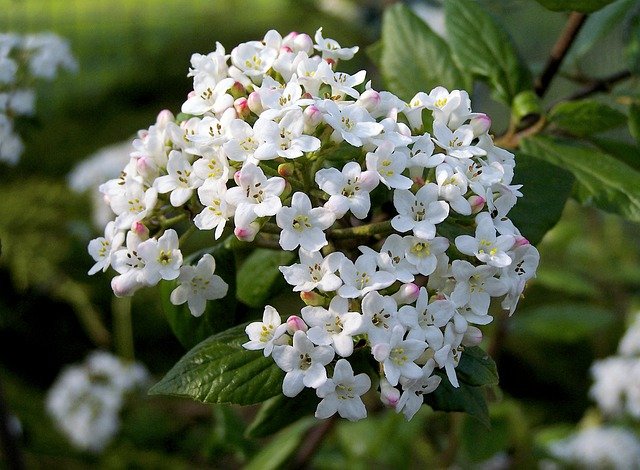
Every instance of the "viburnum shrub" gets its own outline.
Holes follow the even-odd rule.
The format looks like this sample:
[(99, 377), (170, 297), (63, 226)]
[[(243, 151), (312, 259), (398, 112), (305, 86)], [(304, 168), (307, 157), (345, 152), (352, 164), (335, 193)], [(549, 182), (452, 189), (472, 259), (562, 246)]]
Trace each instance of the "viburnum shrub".
[[(188, 306), (171, 312), (172, 327), (190, 343), (203, 338), (152, 391), (187, 396), (208, 402), (256, 403), (279, 394), (300, 398), (305, 387), (316, 392), (304, 399), (321, 419), (336, 414), (353, 421), (368, 415), (362, 396), (377, 387), (380, 401), (411, 419), (426, 399), (436, 409), (466, 409), (455, 402), (462, 388), (474, 393), (482, 385), (495, 384), (495, 365), (478, 346), (484, 336), (478, 327), (492, 322), (491, 307), (513, 313), (527, 281), (535, 275), (540, 255), (508, 217), (521, 194), (521, 185), (512, 184), (516, 162), (513, 154), (493, 144), (490, 117), (472, 110), (468, 92), (439, 87), (416, 94), (408, 103), (388, 91), (375, 91), (363, 70), (353, 74), (340, 71), (340, 63), (351, 59), (359, 47), (343, 47), (318, 30), (313, 39), (308, 34), (267, 32), (262, 40), (242, 43), (227, 53), (220, 43), (209, 55), (193, 54), (189, 74), (194, 86), (177, 117), (165, 109), (150, 128), (139, 132), (131, 158), (119, 176), (99, 188), (115, 216), (101, 237), (91, 241), (88, 250), (96, 262), (89, 274), (113, 268), (117, 274), (110, 283), (116, 296), (131, 296), (139, 289), (163, 282), (170, 304)], [(234, 258), (255, 267), (254, 283), (264, 283), (262, 265), (275, 263), (290, 288), (304, 302), (263, 303), (261, 320), (248, 322), (246, 309), (236, 308), (235, 298), (252, 297), (252, 292), (237, 292)], [(197, 246), (185, 240), (197, 230), (207, 232), (208, 245)]]

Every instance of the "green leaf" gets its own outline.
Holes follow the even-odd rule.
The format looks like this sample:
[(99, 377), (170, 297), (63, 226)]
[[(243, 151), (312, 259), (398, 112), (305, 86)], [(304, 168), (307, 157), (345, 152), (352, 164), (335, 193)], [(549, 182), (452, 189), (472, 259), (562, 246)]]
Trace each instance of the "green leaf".
[(271, 435), (290, 424), (308, 415), (313, 413), (319, 401), (314, 389), (305, 388), (300, 394), (295, 397), (291, 398), (281, 394), (274, 397), (265, 402), (261, 407), (256, 416), (247, 429), (246, 434), (248, 437), (257, 438), (266, 437)]
[(536, 136), (522, 140), (522, 148), (525, 153), (557, 165), (571, 171), (595, 205), (604, 210), (622, 215), (628, 219), (636, 222), (640, 221), (640, 173), (609, 155), (575, 143), (558, 140), (550, 137)]
[(248, 305), (255, 308), (263, 307), (268, 300), (276, 294), (285, 285), (283, 276), (279, 270), (279, 266), (285, 266), (291, 264), (296, 257), (295, 252), (280, 251), (258, 248), (251, 253), (244, 261), (238, 271), (237, 276), (237, 287), (236, 294), (238, 299)]
[(464, 412), (474, 417), (487, 427), (489, 427), (490, 423), (488, 407), (486, 401), (486, 391), (484, 386), (473, 386), (461, 381), (458, 388), (453, 387), (444, 373), (438, 371), (434, 372), (443, 379), (435, 391), (429, 394), (425, 395), (425, 402), (435, 410), (442, 411), (457, 411)]
[[(636, 142), (640, 143), (640, 104), (636, 103), (632, 103), (629, 107), (629, 129), (630, 133)], [(637, 153), (636, 157), (639, 155)]]
[[(509, 213), (509, 217), (527, 239), (534, 245), (538, 244), (549, 230), (554, 227), (560, 218), (565, 204), (571, 193), (574, 181), (573, 174), (557, 166), (532, 157), (520, 152), (516, 157), (514, 184), (523, 184), (522, 190), (523, 196)], [(549, 191), (550, 186), (555, 190)]]
[(382, 58), (383, 44), (380, 39), (369, 46), (365, 49), (366, 54), (373, 63), (379, 68), (381, 63)]
[(511, 330), (513, 334), (522, 337), (560, 343), (574, 343), (601, 335), (612, 323), (615, 318), (611, 311), (586, 303), (561, 303), (557, 304), (544, 305), (534, 309), (522, 311), (511, 319)]
[(587, 13), (593, 12), (613, 2), (615, 0), (536, 0), (547, 9), (555, 11), (575, 11)]
[(592, 134), (602, 132), (622, 126), (627, 122), (626, 116), (621, 112), (607, 105), (594, 100), (581, 100), (579, 101), (571, 101), (559, 103), (550, 112), (548, 117), (549, 121), (561, 129), (577, 136), (588, 136)]
[(472, 0), (450, 0), (444, 2), (445, 10), (445, 18), (449, 42), (457, 62), (464, 71), (487, 80), (493, 89), (495, 97), (509, 106), (518, 93), (532, 88), (530, 72), (518, 54), (512, 40), (505, 29), (476, 2)]
[(498, 385), (498, 375), (496, 365), (492, 358), (483, 350), (477, 346), (464, 348), (460, 361), (456, 370), (457, 375), (460, 381), (472, 386), (493, 385)]
[(202, 341), (178, 361), (159, 383), (152, 387), (149, 393), (187, 397), (206, 403), (230, 403), (244, 405), (259, 403), (281, 393), (282, 381), (284, 375), (271, 358), (264, 357), (261, 351), (250, 351), (243, 348), (242, 344), (248, 340), (244, 330), (247, 325), (240, 325)]
[(313, 418), (309, 418), (298, 422), (283, 430), (250, 461), (244, 466), (244, 470), (274, 470), (281, 469), (300, 445), (306, 433), (318, 421)]
[(589, 140), (604, 152), (614, 157), (620, 161), (628, 165), (637, 171), (640, 171), (640, 146), (628, 143), (618, 139), (610, 139), (599, 137), (590, 137)]
[(628, 40), (624, 50), (624, 55), (629, 68), (633, 73), (640, 73), (640, 14), (636, 14), (631, 19), (627, 28), (628, 32)]
[(398, 3), (385, 10), (382, 23), (382, 50), (380, 67), (383, 78), (388, 88), (404, 100), (409, 100), (419, 91), (428, 91), (437, 86), (443, 86), (449, 89), (470, 88), (470, 81), (469, 76), (463, 73), (452, 60), (449, 46), (406, 6)]
[(172, 304), (170, 300), (170, 294), (177, 285), (177, 281), (162, 281), (160, 285), (162, 304), (163, 310), (174, 334), (185, 348), (189, 349), (213, 334), (223, 331), (234, 325), (234, 316), (237, 303), (235, 292), (235, 262), (233, 252), (222, 245), (217, 245), (210, 251), (216, 262), (215, 274), (220, 276), (230, 286), (225, 298), (208, 301), (205, 311), (200, 317), (194, 317), (189, 310), (187, 303), (177, 306)]

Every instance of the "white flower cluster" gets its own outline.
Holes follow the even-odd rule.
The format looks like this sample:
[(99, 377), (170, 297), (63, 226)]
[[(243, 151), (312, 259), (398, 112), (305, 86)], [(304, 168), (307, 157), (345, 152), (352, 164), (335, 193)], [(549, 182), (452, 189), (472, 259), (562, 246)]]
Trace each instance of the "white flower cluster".
[[(437, 87), (406, 102), (389, 92), (373, 90), (364, 70), (351, 75), (337, 70), (338, 61), (351, 59), (357, 51), (323, 37), (321, 28), (313, 39), (305, 34), (268, 32), (262, 40), (240, 44), (227, 55), (222, 45), (208, 55), (194, 54), (191, 59), (194, 88), (181, 108), (186, 117), (178, 118), (164, 110), (151, 128), (140, 132), (129, 162), (119, 177), (101, 185), (101, 191), (116, 217), (107, 226), (104, 236), (92, 241), (88, 249), (96, 262), (90, 273), (113, 267), (118, 273), (111, 283), (116, 295), (130, 295), (140, 287), (178, 278), (181, 284), (170, 297), (175, 304), (187, 302), (194, 316), (202, 314), (206, 300), (224, 296), (228, 287), (215, 273), (214, 259), (205, 254), (196, 267), (184, 266), (178, 235), (171, 225), (174, 221), (188, 219), (199, 230), (212, 230), (218, 240), (231, 220), (236, 238), (299, 253), (299, 263), (281, 268), (286, 280), (308, 305), (284, 323), (274, 308), (266, 306), (263, 321), (248, 325), (246, 349), (264, 349), (286, 373), (282, 392), (293, 397), (305, 387), (315, 388), (321, 400), (315, 416), (326, 417), (336, 413), (353, 420), (367, 416), (361, 397), (371, 386), (370, 376), (355, 375), (348, 359), (356, 347), (368, 347), (380, 367), (381, 400), (411, 418), (422, 404), (422, 395), (433, 391), (441, 380), (433, 371), (442, 368), (452, 385), (458, 386), (455, 370), (465, 346), (478, 344), (483, 336), (477, 326), (489, 323), (491, 298), (501, 298), (501, 306), (512, 314), (527, 280), (534, 276), (540, 256), (506, 216), (521, 194), (513, 183), (514, 154), (495, 146), (488, 132), (491, 121), (485, 114), (473, 113), (467, 92)], [(390, 203), (386, 215), (372, 192)]]
[(89, 355), (83, 364), (68, 366), (61, 373), (47, 394), (46, 408), (60, 430), (65, 434), (72, 444), (80, 449), (95, 452), (101, 452), (116, 434), (119, 428), (119, 414), (127, 394), (141, 388), (148, 380), (148, 373), (141, 363), (125, 363), (108, 352), (96, 351)]
[(19, 135), (15, 132), (14, 121), (16, 117), (33, 115), (35, 108), (35, 92), (31, 86), (35, 79), (53, 80), (60, 68), (72, 71), (77, 70), (77, 64), (71, 53), (68, 43), (57, 35), (50, 33), (20, 35), (9, 33), (0, 34), (0, 160), (12, 164), (16, 164), (23, 151), (24, 145)]
[(640, 420), (640, 314), (639, 312), (621, 340), (618, 349), (619, 355), (595, 361), (591, 368), (591, 372), (594, 382), (590, 392), (591, 397), (597, 402), (599, 408), (606, 414), (612, 416), (618, 416), (626, 414)]

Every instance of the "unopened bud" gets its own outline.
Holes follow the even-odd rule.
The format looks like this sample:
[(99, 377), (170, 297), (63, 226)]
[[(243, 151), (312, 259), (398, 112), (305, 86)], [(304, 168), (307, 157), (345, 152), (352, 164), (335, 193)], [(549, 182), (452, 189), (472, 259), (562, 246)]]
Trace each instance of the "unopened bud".
[(515, 239), (514, 248), (516, 248), (521, 246), (530, 245), (530, 244), (529, 240), (524, 237), (520, 236), (516, 236)]
[(307, 324), (299, 316), (293, 315), (288, 318), (286, 323), (287, 325), (287, 332), (292, 335), (297, 331), (301, 331), (306, 332), (308, 328)]
[(400, 398), (400, 391), (392, 386), (391, 385), (386, 378), (382, 377), (380, 380), (380, 397), (383, 404), (388, 407), (395, 409), (396, 405), (397, 405)]
[(380, 94), (376, 91), (372, 89), (366, 89), (360, 96), (357, 101), (357, 103), (363, 106), (367, 111), (372, 112), (377, 108), (381, 100)]
[(472, 211), (472, 214), (476, 214), (480, 212), (484, 207), (486, 202), (484, 198), (480, 196), (476, 195), (473, 195), (468, 198), (468, 202), (470, 203)]
[(240, 184), (241, 170), (239, 170), (234, 173), (233, 178), (235, 182), (238, 186), (242, 186)]
[(310, 105), (305, 109), (303, 114), (304, 118), (305, 131), (310, 133), (322, 122), (323, 118), (322, 112), (320, 111), (318, 107), (314, 105)]
[(399, 289), (392, 297), (396, 302), (398, 306), (412, 303), (417, 300), (420, 291), (420, 287), (413, 283), (406, 283), (401, 285)]
[(155, 162), (151, 157), (147, 156), (142, 156), (137, 159), (136, 164), (136, 169), (139, 175), (146, 177), (155, 177), (157, 174), (158, 168)]
[(292, 186), (288, 180), (285, 180), (285, 186), (279, 198), (283, 201), (288, 198), (291, 194), (293, 190)]
[(333, 68), (335, 66), (336, 62), (335, 60), (331, 58), (328, 58), (324, 60)]
[(462, 345), (471, 347), (479, 345), (483, 339), (483, 335), (480, 329), (474, 326), (468, 326), (467, 330), (464, 335), (462, 341)]
[(259, 223), (255, 221), (245, 227), (237, 227), (234, 229), (234, 233), (237, 238), (242, 241), (250, 242), (254, 240), (256, 235), (259, 231), (260, 227)]
[(121, 275), (115, 276), (111, 281), (111, 286), (114, 293), (116, 297), (124, 297), (131, 296), (139, 289), (144, 285), (137, 281), (138, 277), (134, 275), (129, 275), (126, 273)]
[(251, 110), (249, 109), (248, 102), (247, 98), (243, 97), (239, 97), (234, 102), (234, 108), (237, 114), (237, 117), (241, 119), (246, 119), (250, 114)]
[(135, 233), (142, 241), (147, 240), (149, 237), (149, 230), (142, 222), (138, 221), (133, 223), (131, 227), (131, 231)]
[(170, 110), (166, 109), (164, 110), (163, 110), (158, 114), (156, 122), (158, 126), (165, 127), (168, 123), (176, 121), (175, 120), (175, 118), (173, 114)]
[(305, 304), (309, 306), (326, 306), (326, 298), (320, 294), (313, 291), (309, 291), (305, 292), (300, 292), (300, 297)]
[(247, 103), (249, 108), (254, 114), (258, 115), (264, 110), (259, 92), (255, 91), (250, 93), (247, 99)]
[(488, 132), (491, 126), (492, 122), (491, 118), (485, 114), (480, 114), (470, 120), (470, 124), (473, 130), (475, 138)]
[(236, 81), (233, 86), (229, 89), (229, 93), (235, 99), (242, 97), (246, 97), (246, 90), (244, 86), (239, 82)]
[(285, 178), (288, 177), (292, 176), (294, 173), (295, 167), (293, 163), (289, 162), (287, 162), (279, 165), (277, 170), (279, 175)]

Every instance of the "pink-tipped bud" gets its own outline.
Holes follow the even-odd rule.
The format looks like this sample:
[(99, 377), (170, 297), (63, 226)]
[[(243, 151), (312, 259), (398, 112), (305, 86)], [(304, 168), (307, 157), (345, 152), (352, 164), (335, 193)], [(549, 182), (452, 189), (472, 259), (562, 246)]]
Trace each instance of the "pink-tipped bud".
[(480, 344), (483, 338), (483, 334), (479, 328), (470, 325), (465, 333), (462, 340), (462, 344), (469, 347), (476, 346)]
[(529, 240), (524, 237), (520, 236), (516, 236), (515, 239), (514, 248), (516, 248), (521, 246), (530, 245), (530, 244)]
[(253, 222), (246, 227), (237, 227), (234, 229), (234, 233), (237, 238), (242, 241), (250, 242), (254, 240), (257, 233), (259, 232), (260, 226), (257, 222)]
[(234, 108), (237, 114), (237, 117), (241, 119), (246, 119), (250, 115), (250, 111), (247, 98), (241, 97), (234, 100)]
[(293, 163), (289, 162), (287, 162), (279, 165), (277, 170), (279, 175), (285, 178), (292, 176), (294, 173), (295, 167)]
[(293, 315), (288, 318), (286, 323), (287, 325), (287, 332), (292, 335), (297, 331), (301, 331), (306, 332), (308, 328), (307, 324), (299, 316)]
[(290, 47), (285, 45), (281, 47), (280, 50), (281, 53), (289, 53), (293, 52), (293, 49)]
[(173, 114), (170, 110), (166, 109), (163, 109), (158, 115), (156, 121), (157, 125), (161, 126), (162, 127), (166, 127), (167, 124), (175, 121), (175, 118)]
[(188, 93), (187, 98), (191, 98), (195, 96), (196, 96), (196, 92), (194, 91), (192, 91)]
[(468, 202), (470, 203), (472, 211), (472, 214), (476, 214), (478, 213), (484, 208), (486, 200), (482, 197), (477, 195), (473, 195), (468, 198)]
[(381, 99), (380, 94), (376, 91), (372, 89), (366, 89), (360, 96), (356, 102), (360, 104), (368, 110), (366, 111), (373, 112), (377, 108), (380, 103)]
[(320, 294), (312, 291), (304, 292), (300, 292), (300, 297), (305, 304), (309, 306), (322, 306), (326, 305), (327, 299)]
[(420, 291), (420, 287), (413, 283), (406, 283), (401, 285), (399, 289), (392, 297), (396, 302), (398, 306), (412, 303), (417, 300)]
[(142, 283), (138, 282), (138, 277), (135, 275), (133, 275), (133, 269), (127, 273), (120, 275), (114, 277), (111, 281), (111, 286), (114, 293), (117, 297), (124, 297), (131, 296), (138, 290), (143, 287)]
[(294, 50), (298, 52), (302, 51), (307, 53), (310, 56), (313, 51), (313, 40), (308, 34), (302, 33), (296, 35), (294, 41), (293, 40), (294, 46)]
[(247, 99), (247, 103), (250, 110), (257, 115), (258, 115), (264, 110), (259, 92), (255, 91), (250, 93)]
[(485, 114), (481, 114), (475, 117), (470, 120), (470, 124), (473, 130), (475, 138), (488, 132), (491, 126), (492, 122), (491, 118)]
[(242, 186), (240, 184), (241, 170), (239, 170), (234, 173), (233, 178), (235, 182), (238, 186)]
[(152, 158), (148, 156), (141, 156), (136, 161), (136, 169), (139, 175), (146, 177), (153, 177), (157, 176), (158, 167)]
[(141, 240), (142, 241), (147, 240), (149, 237), (149, 230), (142, 222), (138, 221), (133, 223), (131, 227), (131, 231), (135, 233)]
[(310, 105), (305, 109), (303, 114), (304, 116), (305, 131), (309, 130), (311, 132), (322, 122), (323, 118), (322, 112), (320, 111), (318, 107), (314, 105)]
[(400, 391), (392, 386), (387, 380), (386, 378), (382, 377), (380, 381), (380, 398), (383, 404), (388, 407), (395, 409), (399, 401), (400, 397)]
[(245, 97), (247, 92), (245, 88), (241, 83), (236, 81), (233, 85), (229, 90), (229, 94), (235, 99), (242, 97)]
[[(413, 183), (412, 188), (415, 191), (419, 190), (419, 189), (425, 185), (425, 181), (423, 177), (424, 176), (417, 176), (412, 178)], [(413, 167), (415, 168), (421, 172), (422, 172), (422, 168)], [(410, 171), (413, 169), (412, 167)]]
[(333, 68), (335, 66), (336, 62), (335, 60), (331, 58), (328, 58), (324, 60)]

